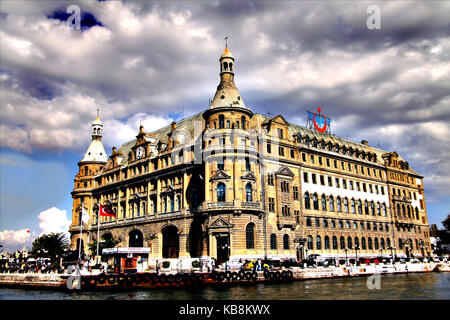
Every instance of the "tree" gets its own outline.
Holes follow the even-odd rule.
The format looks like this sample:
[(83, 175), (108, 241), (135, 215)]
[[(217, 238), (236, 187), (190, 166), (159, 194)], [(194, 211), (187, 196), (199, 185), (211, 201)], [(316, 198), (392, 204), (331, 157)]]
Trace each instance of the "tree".
[(58, 260), (64, 252), (69, 246), (69, 241), (66, 235), (62, 233), (55, 233), (45, 234), (35, 239), (32, 244), (32, 248), (31, 253), (36, 257), (49, 257), (54, 265)]
[(449, 213), (444, 221), (442, 221), (442, 223), (446, 231), (450, 231), (450, 213)]
[[(99, 242), (99, 255), (101, 255), (102, 251), (102, 249), (107, 248), (113, 248), (121, 241), (116, 239), (112, 237), (111, 238), (107, 238)], [(96, 255), (97, 251), (97, 241), (95, 240), (90, 244), (89, 245), (89, 250), (91, 251), (92, 255)]]

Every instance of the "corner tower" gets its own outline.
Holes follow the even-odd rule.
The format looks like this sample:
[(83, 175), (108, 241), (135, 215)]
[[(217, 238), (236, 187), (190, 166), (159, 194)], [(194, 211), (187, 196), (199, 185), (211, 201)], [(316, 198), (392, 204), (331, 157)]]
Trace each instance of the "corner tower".
[(231, 53), (227, 47), (226, 47), (219, 60), (220, 62), (220, 82), (218, 86), (214, 97), (211, 103), (210, 108), (222, 107), (237, 107), (246, 108), (243, 100), (234, 82), (234, 72), (235, 66), (234, 59)]
[(93, 221), (93, 208), (94, 206), (92, 194), (92, 189), (95, 187), (94, 182), (94, 176), (96, 176), (106, 163), (108, 158), (104, 149), (102, 142), (102, 135), (103, 125), (97, 112), (97, 117), (92, 124), (92, 130), (91, 134), (92, 138), (91, 142), (83, 158), (78, 162), (79, 170), (74, 180), (74, 188), (71, 194), (73, 199), (72, 214), (72, 223), (69, 231), (71, 234), (71, 248), (79, 250), (80, 240), (79, 242), (80, 235), (82, 206), (84, 206), (90, 217), (89, 221), (83, 225), (83, 232), (81, 244), (82, 250), (87, 254), (87, 246), (86, 246), (88, 239), (87, 233), (88, 227)]

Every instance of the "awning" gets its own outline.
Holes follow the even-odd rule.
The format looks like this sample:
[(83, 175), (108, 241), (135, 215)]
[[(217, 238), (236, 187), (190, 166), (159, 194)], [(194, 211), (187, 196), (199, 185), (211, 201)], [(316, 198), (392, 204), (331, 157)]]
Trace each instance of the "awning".
[(127, 254), (131, 253), (140, 254), (147, 254), (151, 253), (151, 248), (141, 247), (119, 247), (117, 248), (106, 248), (102, 250), (102, 254)]

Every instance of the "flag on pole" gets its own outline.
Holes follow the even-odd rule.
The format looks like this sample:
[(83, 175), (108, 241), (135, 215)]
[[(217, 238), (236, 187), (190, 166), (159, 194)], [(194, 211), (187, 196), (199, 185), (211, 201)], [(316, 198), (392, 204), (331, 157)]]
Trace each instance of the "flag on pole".
[(116, 215), (112, 208), (107, 206), (103, 206), (101, 205), (100, 204), (99, 209), (100, 216), (109, 216), (116, 217)]
[(89, 215), (84, 206), (82, 206), (82, 221), (83, 223), (87, 223), (88, 222), (90, 217), (89, 216)]

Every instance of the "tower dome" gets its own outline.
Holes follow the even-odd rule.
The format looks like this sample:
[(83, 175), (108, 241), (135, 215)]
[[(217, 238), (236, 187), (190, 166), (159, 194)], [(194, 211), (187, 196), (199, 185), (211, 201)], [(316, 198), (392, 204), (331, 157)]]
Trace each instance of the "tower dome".
[(235, 107), (246, 108), (246, 107), (234, 82), (234, 59), (230, 50), (226, 47), (219, 60), (220, 62), (220, 82), (218, 86), (214, 97), (210, 105), (210, 109), (220, 107)]
[(107, 159), (107, 155), (105, 151), (101, 140), (102, 138), (102, 132), (103, 126), (102, 122), (99, 118), (98, 112), (97, 117), (92, 124), (92, 140), (81, 162), (102, 162), (106, 163)]

